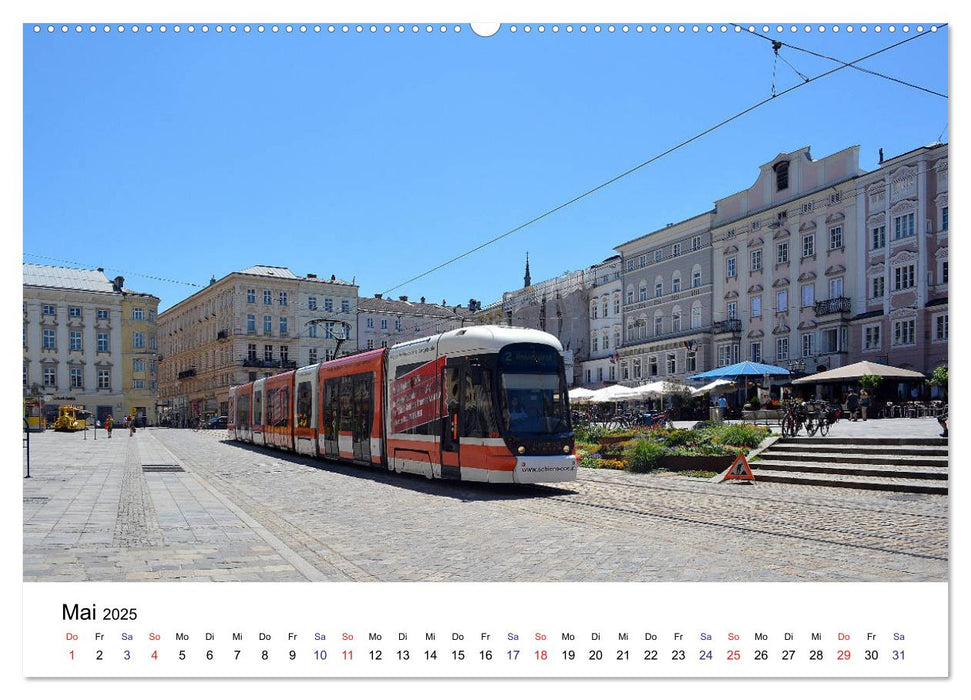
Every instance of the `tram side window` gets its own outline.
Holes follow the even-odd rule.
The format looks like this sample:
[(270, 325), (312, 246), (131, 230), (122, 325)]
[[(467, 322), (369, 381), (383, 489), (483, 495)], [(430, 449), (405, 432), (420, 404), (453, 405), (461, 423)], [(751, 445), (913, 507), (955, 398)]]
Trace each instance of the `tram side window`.
[(352, 390), (353, 386), (352, 377), (348, 376), (344, 376), (340, 378), (339, 391), (340, 423), (339, 429), (343, 431), (350, 429), (353, 425), (353, 415), (354, 411)]
[(373, 381), (371, 374), (363, 374), (354, 376), (354, 406), (356, 421), (354, 424), (356, 434), (361, 435), (369, 435), (371, 431), (371, 385)]
[(270, 390), (268, 395), (269, 417), (268, 425), (285, 428), (289, 426), (289, 389), (286, 387)]
[(323, 401), (322, 407), (323, 415), (323, 427), (326, 440), (337, 440), (338, 428), (338, 399), (339, 393), (338, 388), (339, 380), (326, 380), (324, 384)]
[(309, 381), (299, 382), (297, 389), (296, 418), (296, 427), (301, 428), (305, 428), (310, 427), (312, 400), (311, 384)]
[(236, 426), (240, 429), (249, 429), (250, 425), (249, 424), (250, 417), (249, 410), (250, 409), (249, 402), (250, 396), (237, 396), (236, 407)]
[(254, 409), (253, 413), (255, 425), (263, 425), (264, 421), (263, 418), (263, 392), (262, 391), (254, 393)]
[(493, 406), (493, 373), (488, 369), (472, 365), (464, 376), (464, 392), (465, 406), (462, 436), (467, 437), (476, 437), (485, 438), (498, 433)]

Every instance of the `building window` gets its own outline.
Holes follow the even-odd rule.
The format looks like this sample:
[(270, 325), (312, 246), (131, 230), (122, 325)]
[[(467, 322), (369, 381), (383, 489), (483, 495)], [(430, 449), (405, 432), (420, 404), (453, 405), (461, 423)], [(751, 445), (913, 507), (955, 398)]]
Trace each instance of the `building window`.
[(43, 385), (46, 387), (56, 387), (56, 373), (55, 368), (51, 367), (43, 367)]
[(751, 317), (756, 318), (761, 317), (761, 295), (751, 298)]
[(289, 345), (280, 345), (280, 353), (281, 361), (285, 363), (288, 361)]
[(946, 341), (948, 338), (948, 314), (936, 315), (934, 319), (935, 327), (935, 332), (934, 339), (937, 341)]
[(736, 257), (729, 257), (726, 261), (726, 275), (728, 278), (732, 278), (736, 277), (737, 272), (736, 265)]
[(279, 331), (281, 336), (288, 336), (288, 317), (279, 317)]
[(762, 268), (762, 249), (752, 250), (750, 254), (751, 264), (751, 271), (760, 271)]
[(82, 351), (82, 335), (80, 331), (71, 331), (69, 335), (69, 349), (72, 351)]
[(894, 291), (910, 288), (915, 286), (915, 265), (912, 264), (898, 267), (894, 269)]
[(720, 367), (726, 366), (739, 362), (739, 344), (735, 343), (736, 344), (728, 344), (720, 345), (718, 349), (718, 362)]
[(309, 296), (308, 299), (308, 310), (317, 310), (317, 298), (314, 296)]
[(841, 202), (841, 198), (842, 193), (838, 191), (831, 194), (829, 200), (831, 205), (837, 204)]
[(659, 250), (654, 251), (654, 263), (658, 263), (662, 262), (663, 258), (663, 254), (662, 250), (658, 249)]
[(672, 245), (672, 257), (679, 257), (682, 253), (682, 243), (676, 243)]
[(387, 319), (382, 319), (380, 322), (380, 328), (383, 330), (387, 330), (388, 326), (387, 323)]
[(324, 298), (324, 310), (327, 312), (333, 312), (333, 299), (329, 298)]
[(73, 307), (69, 307), (69, 317), (74, 318), (82, 318), (82, 311), (81, 307), (71, 306)]
[(682, 291), (681, 284), (681, 278), (679, 273), (675, 273), (672, 278), (672, 293), (678, 293)]
[(608, 380), (612, 382), (616, 380), (616, 367), (612, 363), (609, 367)]
[(682, 330), (681, 325), (682, 320), (682, 316), (680, 311), (674, 311), (672, 314), (672, 332), (679, 332)]
[(894, 240), (898, 240), (909, 237), (915, 236), (915, 214), (912, 212), (901, 216), (894, 217)]
[(96, 310), (96, 320), (109, 320), (109, 309), (100, 308)]
[(317, 324), (310, 324), (308, 328), (308, 337), (313, 338), (318, 338)]
[(334, 326), (335, 326), (334, 322), (324, 322), (324, 328), (325, 332), (324, 337), (327, 339), (334, 339)]
[(647, 287), (646, 283), (642, 282), (639, 288), (639, 301), (647, 301)]
[(781, 161), (772, 166), (776, 176), (776, 188), (778, 192), (788, 188), (788, 169), (789, 165), (788, 161)]
[(633, 259), (629, 259), (625, 261), (625, 270), (629, 272), (633, 270), (634, 268), (634, 261)]
[(801, 306), (804, 308), (813, 306), (815, 301), (814, 296), (814, 285), (812, 284), (801, 286), (801, 297), (802, 301)]
[(871, 283), (871, 298), (877, 299), (878, 298), (882, 298), (885, 294), (885, 278), (881, 276), (872, 278)]
[(658, 360), (656, 356), (651, 356), (648, 360), (648, 372), (649, 376), (658, 376)]
[(602, 303), (602, 309), (603, 317), (607, 319), (609, 312), (609, 302), (605, 296)]
[(394, 324), (395, 330), (396, 331), (400, 332), (402, 329), (402, 323), (400, 319), (396, 319)]
[(602, 336), (602, 348), (605, 350), (609, 349), (610, 345), (609, 340), (609, 334), (607, 331), (603, 331)]
[(83, 373), (82, 369), (78, 368), (70, 368), (70, 387), (73, 389), (78, 389), (83, 388)]
[(941, 231), (948, 231), (948, 207), (943, 207), (941, 214)]
[(621, 364), (621, 374), (623, 380), (630, 380), (630, 370), (628, 364), (625, 362)]
[(110, 370), (103, 369), (99, 369), (97, 374), (98, 388), (100, 390), (110, 390), (111, 386), (110, 377)]
[(777, 292), (777, 301), (776, 312), (779, 313), (786, 312), (788, 309), (788, 291), (784, 289)]
[(813, 200), (808, 202), (802, 203), (801, 210), (802, 214), (806, 214), (811, 213), (814, 209), (814, 204)]
[(54, 329), (43, 329), (43, 343), (42, 348), (50, 350), (56, 349), (56, 335)]
[(255, 314), (247, 314), (247, 333), (256, 333), (256, 319)]
[(105, 333), (97, 333), (97, 352), (110, 352), (109, 334)]
[(883, 249), (886, 245), (886, 225), (881, 225), (871, 229), (871, 250)]
[(598, 305), (596, 301), (591, 304), (590, 317), (593, 321), (598, 318)]
[(614, 314), (618, 316), (621, 312), (621, 303), (619, 294), (615, 294), (613, 298), (614, 304)]
[(285, 291), (280, 291), (278, 295), (278, 302), (280, 306), (288, 306), (288, 293)]
[(842, 226), (831, 227), (829, 231), (829, 246), (830, 250), (841, 249), (843, 246), (843, 235)]
[(737, 310), (737, 302), (733, 301), (726, 304), (726, 311), (728, 319), (738, 319)]
[(591, 338), (591, 352), (598, 352), (599, 348), (598, 343), (598, 337), (596, 333), (594, 333)]
[(372, 339), (368, 339), (367, 342), (367, 349), (369, 350), (373, 350), (374, 348), (374, 340)]
[(789, 339), (786, 337), (776, 338), (776, 361), (789, 360)]
[(803, 358), (808, 358), (815, 355), (815, 333), (805, 333), (801, 335), (802, 355)]
[(255, 289), (246, 289), (246, 303), (256, 303), (256, 293)]
[(829, 280), (829, 299), (835, 299), (843, 296), (843, 287), (844, 277), (837, 277)]
[(902, 345), (911, 345), (915, 343), (915, 329), (916, 323), (915, 319), (908, 319), (893, 322), (893, 345), (897, 346)]
[(657, 336), (663, 334), (663, 316), (656, 316), (654, 319), (654, 335)]
[(367, 318), (366, 321), (366, 327), (370, 329), (374, 329), (374, 323), (373, 318)]
[(143, 308), (132, 308), (132, 321), (142, 321), (145, 317)]
[(802, 237), (802, 257), (804, 258), (812, 256), (815, 254), (814, 239), (814, 234), (807, 234)]
[(692, 250), (697, 251), (701, 249), (702, 245), (702, 240), (701, 236), (694, 236), (692, 239)]
[(881, 325), (870, 325), (863, 328), (863, 345), (865, 350), (873, 350), (880, 349), (881, 345)]
[(781, 242), (777, 244), (777, 263), (787, 263), (789, 260), (789, 242)]
[(269, 290), (263, 290), (263, 301), (264, 305), (272, 305), (272, 292)]
[(655, 287), (655, 295), (654, 293), (655, 298), (663, 296), (663, 282), (656, 282)]
[(685, 372), (693, 372), (697, 371), (697, 358), (696, 353), (689, 351), (686, 356), (685, 368)]
[(632, 360), (632, 375), (633, 379), (637, 380), (641, 378), (641, 362), (640, 358), (636, 358)]
[(268, 362), (271, 362), (273, 359), (273, 346), (268, 344), (264, 346), (264, 355), (263, 359)]
[(691, 310), (691, 319), (690, 321), (692, 329), (697, 329), (701, 327), (702, 319), (702, 310), (700, 306), (693, 306)]
[(666, 360), (666, 371), (668, 375), (674, 374), (678, 373), (677, 372), (676, 354), (672, 353), (667, 353)]
[(694, 271), (692, 274), (692, 288), (698, 288), (702, 286), (702, 275), (700, 271)]
[(316, 364), (318, 360), (318, 352), (316, 348), (309, 348), (309, 364)]
[(136, 331), (132, 335), (132, 342), (133, 348), (138, 349), (143, 349), (145, 346), (145, 333)]
[(750, 358), (752, 362), (758, 363), (762, 362), (762, 342), (751, 342), (750, 345)]
[(821, 333), (822, 353), (832, 353), (839, 352), (842, 348), (840, 341), (840, 328), (830, 328), (828, 329), (824, 329)]
[(268, 315), (264, 315), (263, 320), (263, 335), (272, 335), (272, 317)]
[(133, 379), (132, 388), (137, 390), (144, 389), (144, 379)]
[(44, 304), (42, 307), (42, 315), (47, 316), (56, 316), (56, 306), (48, 304)]
[(252, 362), (257, 361), (257, 348), (256, 344), (248, 344), (247, 349), (247, 359)]

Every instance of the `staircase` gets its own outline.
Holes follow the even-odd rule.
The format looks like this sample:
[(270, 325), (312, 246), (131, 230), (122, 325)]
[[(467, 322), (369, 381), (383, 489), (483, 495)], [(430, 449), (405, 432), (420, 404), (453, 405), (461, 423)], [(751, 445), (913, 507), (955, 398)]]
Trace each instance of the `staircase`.
[(822, 438), (797, 437), (780, 439), (759, 454), (759, 459), (751, 463), (756, 481), (943, 495), (948, 494), (948, 444), (946, 438)]

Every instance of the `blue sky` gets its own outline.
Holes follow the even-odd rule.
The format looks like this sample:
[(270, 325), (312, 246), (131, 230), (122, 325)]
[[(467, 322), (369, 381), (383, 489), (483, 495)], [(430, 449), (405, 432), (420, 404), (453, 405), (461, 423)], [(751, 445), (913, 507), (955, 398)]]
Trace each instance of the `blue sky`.
[[(774, 61), (771, 43), (747, 33), (713, 31), (651, 32), (649, 24), (595, 23), (544, 26), (505, 25), (491, 38), (477, 36), (464, 24), (430, 32), (393, 31), (334, 31), (269, 31), (229, 32), (230, 22), (198, 22), (194, 32), (146, 29), (84, 32), (23, 28), (23, 262), (104, 267), (108, 276), (123, 274), (128, 287), (160, 296), (163, 310), (191, 294), (210, 279), (256, 264), (286, 265), (296, 272), (356, 279), (362, 296), (386, 291), (456, 304), (475, 298), (487, 303), (522, 285), (523, 259), (528, 250), (534, 282), (601, 261), (620, 243), (709, 209), (715, 200), (752, 185), (760, 165), (781, 152), (810, 146), (816, 158), (859, 144), (862, 168), (875, 168), (880, 147), (888, 157), (948, 137), (948, 99), (848, 68), (795, 90), (500, 242), (404, 287), (395, 286), (547, 211), (770, 96), (774, 62), (777, 93), (803, 81), (790, 66)], [(947, 29), (885, 52), (859, 65), (941, 93), (949, 93)], [(914, 22), (909, 33), (841, 23), (839, 32), (770, 27), (767, 36), (849, 62), (916, 34)], [(838, 64), (783, 46), (780, 56), (809, 78)]]

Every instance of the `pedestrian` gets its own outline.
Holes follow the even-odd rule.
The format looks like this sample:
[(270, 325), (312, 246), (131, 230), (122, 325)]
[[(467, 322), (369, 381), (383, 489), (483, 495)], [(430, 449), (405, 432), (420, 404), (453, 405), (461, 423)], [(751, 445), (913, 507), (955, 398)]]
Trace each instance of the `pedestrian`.
[(850, 416), (850, 420), (855, 422), (858, 418), (858, 414), (860, 399), (858, 394), (852, 388), (847, 396), (847, 409)]
[(724, 422), (727, 414), (727, 398), (723, 395), (718, 398), (717, 404), (719, 409), (718, 416), (719, 414), (719, 422)]
[(865, 421), (868, 419), (868, 409), (871, 402), (870, 397), (868, 393), (865, 388), (860, 391), (860, 404), (862, 415), (862, 420)]
[(104, 426), (108, 436), (108, 438), (112, 438), (112, 431), (114, 423), (111, 415), (108, 415), (105, 421)]
[(946, 405), (944, 409), (937, 419), (943, 430), (939, 437), (948, 438), (948, 413)]
[(133, 417), (128, 423), (129, 432), (129, 436), (131, 436), (135, 433), (136, 429), (136, 423)]

